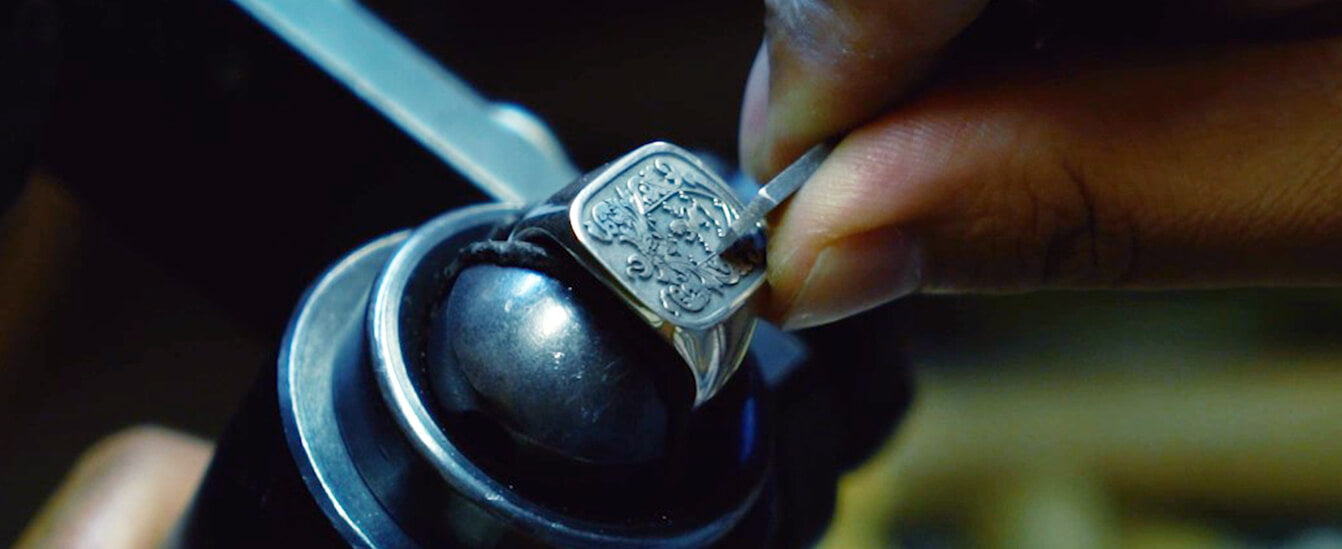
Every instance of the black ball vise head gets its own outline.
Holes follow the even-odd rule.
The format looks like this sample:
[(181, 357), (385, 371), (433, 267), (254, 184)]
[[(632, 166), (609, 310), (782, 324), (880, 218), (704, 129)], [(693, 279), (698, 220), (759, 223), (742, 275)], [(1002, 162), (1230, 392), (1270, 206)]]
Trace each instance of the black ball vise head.
[[(450, 211), (414, 230), (388, 235), (346, 255), (313, 285), (298, 306), (281, 349), (277, 378), (260, 384), (249, 408), (265, 410), (271, 402), (280, 418), (278, 432), (266, 434), (244, 414), (226, 436), (180, 539), (186, 545), (310, 543), (317, 539), (368, 547), (460, 546), (689, 547), (763, 544), (775, 525), (771, 431), (763, 381), (755, 360), (749, 357), (710, 399), (696, 404), (693, 380), (680, 356), (609, 289), (552, 246), (505, 238), (522, 212), (508, 204), (488, 204)], [(265, 457), (264, 440), (283, 441), (280, 457)], [(264, 474), (257, 472), (257, 460), (272, 462)], [(291, 456), (295, 466), (290, 473), (281, 465)]]

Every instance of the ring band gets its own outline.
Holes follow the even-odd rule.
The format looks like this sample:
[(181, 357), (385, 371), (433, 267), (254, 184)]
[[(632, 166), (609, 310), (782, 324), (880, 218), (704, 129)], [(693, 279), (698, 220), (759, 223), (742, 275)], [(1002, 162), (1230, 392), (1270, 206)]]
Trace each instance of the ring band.
[(734, 254), (723, 256), (713, 252), (745, 207), (723, 180), (692, 154), (670, 143), (653, 142), (587, 174), (526, 213), (514, 227), (509, 238), (526, 240), (541, 236), (560, 245), (614, 292), (672, 345), (693, 372), (696, 390), (695, 406), (707, 401), (722, 387), (743, 360), (756, 324), (752, 308), (747, 305), (764, 281), (763, 254)]

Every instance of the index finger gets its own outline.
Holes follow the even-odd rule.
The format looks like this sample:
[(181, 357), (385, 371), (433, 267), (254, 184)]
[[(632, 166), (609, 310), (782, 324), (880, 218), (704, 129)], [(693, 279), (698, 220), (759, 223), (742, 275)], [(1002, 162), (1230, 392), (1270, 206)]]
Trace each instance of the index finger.
[(154, 547), (162, 545), (191, 500), (211, 456), (210, 444), (197, 438), (158, 427), (142, 426), (128, 429), (104, 439), (84, 454), (57, 491), (33, 519), (16, 543), (16, 547), (100, 547)]

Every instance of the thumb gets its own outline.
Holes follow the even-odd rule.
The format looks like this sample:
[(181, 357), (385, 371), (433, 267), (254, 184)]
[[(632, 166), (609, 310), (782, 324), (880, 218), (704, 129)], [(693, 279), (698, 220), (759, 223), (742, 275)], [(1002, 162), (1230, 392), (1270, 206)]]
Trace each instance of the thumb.
[(792, 329), (831, 321), (919, 289), (938, 291), (1021, 291), (1041, 288), (1214, 286), (1337, 283), (1342, 279), (1342, 137), (1334, 125), (1342, 114), (1342, 42), (1336, 39), (1280, 45), (1258, 45), (1079, 66), (1071, 64), (943, 88), (851, 133), (779, 216), (769, 249), (772, 314)]
[(755, 62), (746, 90), (740, 137), (742, 159), (749, 170), (762, 181), (815, 143), (870, 117), (916, 82), (931, 65), (933, 60), (980, 12), (988, 0), (953, 0), (933, 2), (910, 0), (766, 0), (766, 43)]

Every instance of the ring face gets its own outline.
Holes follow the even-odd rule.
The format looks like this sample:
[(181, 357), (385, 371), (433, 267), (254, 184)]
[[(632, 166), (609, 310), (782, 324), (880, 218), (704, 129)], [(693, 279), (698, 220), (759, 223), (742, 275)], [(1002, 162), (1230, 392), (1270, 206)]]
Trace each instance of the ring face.
[(729, 186), (691, 154), (667, 143), (653, 143), (638, 149), (616, 161), (574, 198), (569, 211), (571, 229), (589, 253), (644, 309), (673, 324), (692, 329), (705, 329), (720, 323), (737, 311), (764, 280), (762, 261), (734, 256), (730, 261), (713, 253), (723, 235), (744, 208)]

